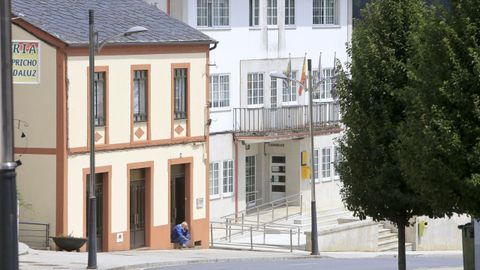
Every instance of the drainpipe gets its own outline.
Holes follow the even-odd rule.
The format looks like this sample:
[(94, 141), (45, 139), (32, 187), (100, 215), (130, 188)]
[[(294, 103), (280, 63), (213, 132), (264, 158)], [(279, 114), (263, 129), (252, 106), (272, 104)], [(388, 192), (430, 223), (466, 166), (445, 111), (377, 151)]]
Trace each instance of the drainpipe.
[(238, 218), (238, 170), (238, 139), (237, 141), (234, 137), (235, 151), (235, 217)]
[(209, 51), (215, 50), (217, 47), (219, 42), (217, 41), (215, 41), (212, 47), (209, 48)]

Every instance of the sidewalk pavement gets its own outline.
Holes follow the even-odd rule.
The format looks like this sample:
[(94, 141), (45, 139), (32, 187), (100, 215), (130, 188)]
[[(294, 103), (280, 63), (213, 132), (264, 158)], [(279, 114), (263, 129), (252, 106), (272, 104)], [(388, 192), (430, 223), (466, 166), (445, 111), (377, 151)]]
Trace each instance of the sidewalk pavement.
[[(117, 252), (99, 253), (97, 259), (99, 269), (120, 270), (141, 269), (157, 267), (201, 263), (229, 262), (250, 261), (308, 259), (313, 257), (308, 252), (304, 251), (295, 251), (291, 252), (279, 250), (270, 251), (266, 250), (259, 250), (255, 251), (245, 250), (205, 249), (185, 249), (181, 250), (161, 250), (157, 251), (143, 250), (137, 250)], [(85, 269), (87, 265), (87, 253), (28, 250), (28, 253), (20, 256), (20, 270), (55, 269), (70, 269), (74, 270)], [(396, 252), (324, 252), (315, 258), (372, 258), (380, 256), (395, 256)], [(461, 255), (461, 252), (407, 252), (407, 254), (417, 256), (430, 256)]]

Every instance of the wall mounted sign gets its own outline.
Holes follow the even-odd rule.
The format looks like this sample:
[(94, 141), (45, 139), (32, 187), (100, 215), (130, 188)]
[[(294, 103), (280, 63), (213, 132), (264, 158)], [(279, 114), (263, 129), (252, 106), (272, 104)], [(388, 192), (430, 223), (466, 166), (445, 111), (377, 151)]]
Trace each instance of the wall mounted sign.
[(197, 198), (196, 201), (196, 208), (198, 209), (202, 209), (204, 206), (204, 198)]
[(40, 84), (40, 41), (14, 40), (12, 43), (12, 68), (13, 84)]

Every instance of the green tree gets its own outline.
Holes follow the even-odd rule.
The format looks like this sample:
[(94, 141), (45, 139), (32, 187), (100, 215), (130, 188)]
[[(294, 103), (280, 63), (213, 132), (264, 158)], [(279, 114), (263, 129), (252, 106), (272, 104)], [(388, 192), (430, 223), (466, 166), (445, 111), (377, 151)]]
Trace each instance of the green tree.
[(347, 208), (363, 219), (370, 216), (376, 221), (389, 220), (398, 226), (398, 268), (402, 270), (406, 269), (405, 249), (405, 228), (413, 216), (430, 214), (431, 210), (417, 191), (411, 187), (401, 172), (399, 164), (399, 143), (400, 129), (405, 119), (405, 109), (407, 105), (403, 94), (410, 83), (407, 66), (414, 50), (410, 42), (419, 24), (424, 18), (425, 7), (422, 0), (378, 0), (369, 2), (362, 11), (362, 19), (358, 21), (354, 29), (349, 53), (351, 61), (347, 68), (351, 74), (351, 78), (342, 71), (339, 76), (337, 88), (340, 105), (343, 113), (343, 123), (347, 126), (344, 135), (340, 142), (340, 150), (345, 160), (337, 166), (343, 182), (342, 196)]
[(418, 36), (412, 40), (412, 46), (416, 46), (416, 52), (409, 65), (409, 76), (413, 83), (405, 95), (409, 101), (408, 112), (402, 131), (400, 153), (402, 170), (411, 185), (415, 187), (428, 201), (437, 214), (467, 213), (479, 218), (480, 214), (480, 133), (480, 10), (479, 1), (467, 0), (453, 0), (448, 12), (438, 8), (433, 9), (420, 26)]

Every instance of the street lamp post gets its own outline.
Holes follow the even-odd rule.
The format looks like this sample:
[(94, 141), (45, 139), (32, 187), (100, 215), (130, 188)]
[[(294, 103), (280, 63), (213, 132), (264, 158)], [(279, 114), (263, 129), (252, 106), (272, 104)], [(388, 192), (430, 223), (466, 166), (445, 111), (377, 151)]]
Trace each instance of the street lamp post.
[(0, 106), (0, 119), (2, 127), (2, 131), (0, 131), (0, 230), (0, 269), (11, 270), (18, 269), (18, 247), (17, 214), (16, 175), (15, 169), (17, 165), (14, 161), (13, 122), (13, 92), (12, 79), (11, 20), (11, 4), (10, 0), (0, 0), (0, 83), (1, 87)]
[(96, 208), (96, 200), (94, 178), (95, 180), (95, 141), (94, 137), (95, 131), (95, 110), (94, 105), (95, 95), (95, 54), (100, 52), (100, 51), (107, 43), (109, 41), (115, 38), (129, 36), (133, 34), (145, 32), (148, 30), (145, 27), (137, 26), (131, 28), (125, 32), (108, 38), (98, 43), (98, 32), (95, 31), (94, 20), (94, 11), (89, 9), (89, 57), (90, 99), (90, 135), (89, 133), (90, 141), (90, 164), (89, 187), (89, 202), (88, 243), (88, 262), (87, 269), (97, 269), (97, 242), (96, 236), (97, 232), (96, 228), (97, 224), (96, 215), (97, 217)]
[[(316, 205), (315, 181), (313, 172), (312, 170), (310, 174), (311, 176), (311, 240), (312, 250), (311, 255), (319, 255), (318, 246), (317, 218)], [(315, 88), (313, 85), (311, 59), (308, 59), (308, 70), (309, 86), (308, 90), (309, 94), (309, 104), (308, 102), (309, 110), (309, 128), (310, 146), (311, 150), (310, 159), (311, 168), (313, 171), (314, 162), (314, 147), (313, 124), (313, 91)], [(307, 89), (303, 83), (293, 78), (290, 78), (281, 73), (273, 73), (269, 76), (274, 79), (280, 79), (288, 81), (294, 81), (300, 84), (305, 89)]]

